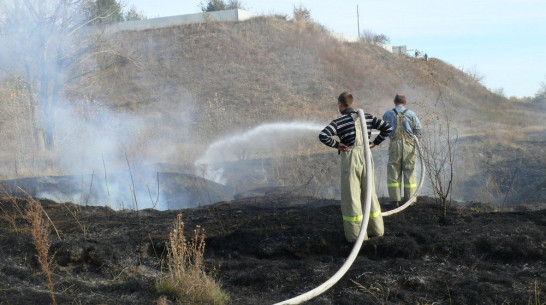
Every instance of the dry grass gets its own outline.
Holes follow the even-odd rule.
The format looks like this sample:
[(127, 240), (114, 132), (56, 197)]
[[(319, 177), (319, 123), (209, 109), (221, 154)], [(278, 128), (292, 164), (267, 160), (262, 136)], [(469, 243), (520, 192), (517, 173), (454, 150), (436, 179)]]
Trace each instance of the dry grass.
[[(438, 60), (427, 63), (402, 56), (396, 56), (377, 46), (364, 43), (349, 44), (340, 42), (333, 38), (321, 27), (311, 22), (297, 23), (264, 17), (237, 23), (214, 23), (199, 25), (189, 25), (148, 31), (128, 32), (116, 37), (115, 41), (133, 54), (142, 54), (138, 59), (138, 65), (127, 64), (93, 75), (95, 79), (109, 76), (107, 88), (112, 87), (112, 94), (101, 85), (102, 91), (94, 90), (94, 95), (108, 94), (108, 98), (116, 105), (124, 105), (128, 102), (142, 109), (153, 106), (158, 102), (175, 105), (185, 104), (185, 112), (197, 114), (196, 120), (210, 123), (222, 120), (222, 131), (229, 131), (254, 125), (259, 122), (302, 117), (330, 118), (330, 114), (335, 112), (335, 98), (343, 90), (354, 91), (360, 102), (373, 113), (382, 114), (392, 103), (392, 97), (396, 92), (410, 90), (416, 94), (407, 94), (415, 100), (423, 100), (429, 105), (434, 102), (438, 89), (457, 93), (457, 100), (471, 107), (492, 105), (497, 100), (478, 83), (473, 82), (462, 72)], [(213, 128), (198, 135), (209, 139), (218, 129)], [(147, 82), (139, 82), (140, 87), (134, 88), (134, 80), (144, 78)], [(468, 98), (468, 94), (480, 97), (480, 104)], [(183, 89), (189, 90), (192, 95), (186, 99)], [(120, 92), (119, 88), (135, 89), (134, 91), (124, 90)], [(100, 80), (93, 83), (103, 84)]]
[(174, 296), (179, 304), (211, 304), (220, 305), (229, 303), (229, 296), (221, 288), (218, 282), (214, 279), (213, 275), (207, 275), (204, 264), (205, 236), (204, 228), (197, 227), (194, 231), (194, 238), (188, 241), (184, 235), (184, 224), (180, 213), (174, 223), (174, 227), (170, 234), (168, 246), (168, 263), (169, 273), (164, 275), (156, 284), (158, 292), (168, 294)]
[[(18, 219), (24, 218), (24, 212), (23, 207), (20, 203), (21, 200), (18, 198), (10, 195), (12, 192), (6, 189), (2, 189), (2, 195), (0, 195), (0, 219), (1, 219), (9, 223), (12, 228), (14, 232), (18, 232), (21, 230), (18, 226)], [(5, 202), (9, 202), (9, 204), (4, 204)]]

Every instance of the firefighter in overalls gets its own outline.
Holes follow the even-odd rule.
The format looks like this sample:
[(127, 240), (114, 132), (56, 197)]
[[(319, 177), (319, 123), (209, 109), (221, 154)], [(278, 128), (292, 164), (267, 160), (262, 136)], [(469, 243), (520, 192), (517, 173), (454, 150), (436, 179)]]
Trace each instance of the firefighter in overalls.
[(388, 151), (389, 157), (387, 172), (387, 184), (390, 200), (389, 206), (394, 207), (399, 206), (403, 197), (404, 203), (411, 198), (415, 193), (417, 186), (416, 159), (417, 155), (417, 150), (414, 138), (421, 135), (422, 131), (422, 126), (416, 114), (411, 110), (404, 108), (407, 102), (405, 95), (397, 94), (394, 99), (395, 108), (389, 110), (384, 114), (383, 119), (392, 126), (393, 130), (390, 134), (390, 142)]
[[(320, 141), (326, 145), (337, 149), (340, 155), (341, 173), (341, 207), (345, 237), (350, 242), (355, 242), (359, 234), (363, 217), (363, 207), (366, 191), (366, 179), (372, 179), (370, 216), (366, 237), (380, 236), (384, 235), (384, 228), (380, 205), (375, 190), (373, 167), (373, 158), (371, 163), (372, 172), (367, 174), (364, 156), (364, 141), (359, 117), (353, 106), (354, 102), (352, 94), (345, 92), (338, 97), (338, 108), (342, 116), (334, 120), (322, 130), (319, 136)], [(384, 141), (391, 131), (391, 127), (380, 119), (365, 112), (365, 116), (368, 132), (368, 138), (370, 138), (372, 128), (380, 131), (379, 135), (370, 143), (370, 149)]]

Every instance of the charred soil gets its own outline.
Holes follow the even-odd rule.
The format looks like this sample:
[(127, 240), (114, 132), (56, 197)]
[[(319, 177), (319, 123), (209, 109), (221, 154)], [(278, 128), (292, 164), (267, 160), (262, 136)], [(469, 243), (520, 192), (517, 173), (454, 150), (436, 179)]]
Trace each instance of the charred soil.
[[(320, 285), (336, 272), (353, 248), (343, 238), (339, 201), (273, 193), (269, 195), (181, 210), (159, 211), (154, 210), (116, 211), (106, 208), (38, 200), (52, 222), (49, 256), (57, 304), (174, 304), (175, 300), (156, 292), (155, 283), (165, 268), (166, 242), (177, 214), (182, 213), (189, 238), (195, 226), (204, 227), (207, 235), (205, 253), (207, 268), (216, 268), (216, 277), (230, 296), (232, 304), (273, 304), (293, 297)], [(424, 197), (400, 213), (385, 218), (386, 236), (365, 241), (355, 262), (344, 277), (330, 289), (306, 304), (546, 304), (546, 209), (506, 212), (496, 212), (481, 206), (450, 207), (447, 217), (441, 217), (441, 207), (430, 198)], [(29, 200), (19, 198), (4, 198), (1, 202), (0, 231), (0, 304), (51, 304), (46, 278), (37, 259), (37, 252), (23, 215)]]

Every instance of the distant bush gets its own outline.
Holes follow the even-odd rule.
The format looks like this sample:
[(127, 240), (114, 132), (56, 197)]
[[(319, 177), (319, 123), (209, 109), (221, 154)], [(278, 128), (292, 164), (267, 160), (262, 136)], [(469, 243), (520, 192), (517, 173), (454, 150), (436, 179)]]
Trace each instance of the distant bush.
[(115, 23), (122, 22), (124, 17), (123, 17), (121, 4), (114, 0), (97, 0), (95, 1), (90, 1), (87, 8), (85, 10), (89, 20), (94, 24), (110, 24)]
[(222, 0), (209, 0), (205, 6), (203, 3), (201, 8), (202, 12), (209, 12), (225, 10), (237, 9), (241, 9), (242, 7), (240, 2), (236, 0), (229, 0), (229, 2), (225, 2)]
[(307, 21), (311, 19), (310, 10), (306, 8), (302, 5), (300, 3), (300, 6), (296, 7), (294, 7), (293, 12), (293, 19), (296, 21)]
[(288, 15), (284, 14), (275, 14), (273, 17), (280, 20), (286, 21), (290, 20), (289, 19)]
[(361, 39), (365, 42), (375, 44), (387, 44), (390, 42), (390, 38), (384, 34), (380, 34), (378, 35), (369, 31), (364, 31), (361, 35), (360, 39)]
[(532, 101), (535, 103), (537, 103), (546, 104), (546, 81), (541, 83), (541, 87), (540, 88), (536, 94)]
[(146, 19), (145, 15), (137, 10), (134, 6), (132, 7), (124, 13), (124, 20), (127, 21), (142, 20)]

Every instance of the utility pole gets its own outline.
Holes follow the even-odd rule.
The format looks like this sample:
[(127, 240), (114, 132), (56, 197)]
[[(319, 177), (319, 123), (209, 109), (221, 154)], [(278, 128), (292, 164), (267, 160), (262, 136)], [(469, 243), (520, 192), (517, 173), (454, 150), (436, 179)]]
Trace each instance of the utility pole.
[(362, 39), (361, 38), (360, 35), (360, 31), (359, 16), (359, 12), (358, 3), (357, 6), (357, 19), (358, 35), (358, 40)]

